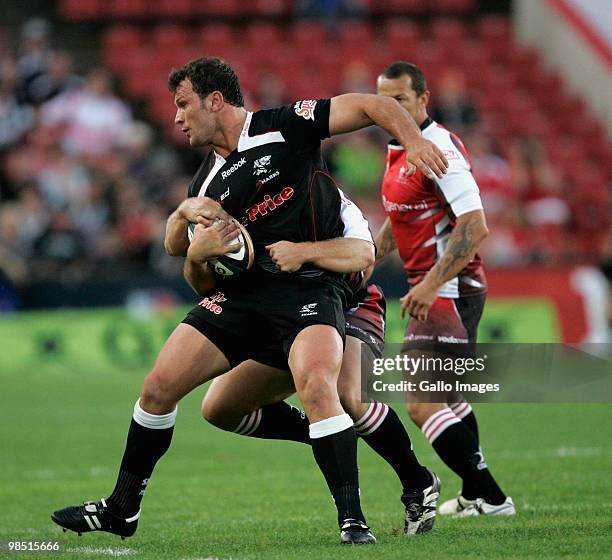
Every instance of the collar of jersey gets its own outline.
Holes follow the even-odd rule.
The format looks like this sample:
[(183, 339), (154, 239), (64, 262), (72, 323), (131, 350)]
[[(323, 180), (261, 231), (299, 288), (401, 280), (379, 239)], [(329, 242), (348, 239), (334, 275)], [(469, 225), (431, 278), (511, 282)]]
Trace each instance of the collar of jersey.
[(241, 131), (236, 149), (229, 153), (227, 157), (225, 158), (219, 154), (213, 149), (213, 151), (217, 160), (223, 160), (224, 163), (230, 158), (232, 154), (240, 152), (239, 145), (240, 147), (240, 138), (245, 137), (243, 136), (248, 136), (248, 132), (250, 127), (251, 120), (253, 115), (253, 111), (247, 111), (247, 113), (243, 127)]
[[(423, 131), (430, 126), (434, 124), (435, 124), (435, 122), (432, 118), (428, 116), (423, 122), (420, 126), (421, 131)], [(394, 138), (389, 141), (389, 145), (399, 146), (401, 144)]]

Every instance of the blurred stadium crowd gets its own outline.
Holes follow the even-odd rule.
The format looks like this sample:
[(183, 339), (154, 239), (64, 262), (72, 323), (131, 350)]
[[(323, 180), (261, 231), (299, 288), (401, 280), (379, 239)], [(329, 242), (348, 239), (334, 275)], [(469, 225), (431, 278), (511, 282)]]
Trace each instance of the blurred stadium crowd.
[[(201, 55), (222, 55), (235, 66), (242, 80), (249, 108), (274, 106), (300, 98), (322, 97), (349, 91), (374, 92), (376, 75), (391, 61), (404, 58), (422, 66), (432, 91), (431, 115), (463, 138), (471, 157), (492, 233), (484, 254), (488, 266), (556, 265), (600, 261), (610, 252), (610, 148), (604, 128), (590, 116), (583, 102), (567, 93), (560, 78), (543, 68), (536, 53), (515, 45), (508, 16), (430, 18), (424, 23), (388, 13), (369, 18), (367, 2), (299, 2), (300, 12), (275, 24), (258, 19), (232, 21), (232, 14), (211, 24), (180, 21), (180, 11), (194, 8), (190, 0), (146, 4), (81, 0), (60, 2), (60, 15), (67, 21), (98, 21), (102, 24), (99, 64), (81, 76), (73, 72), (73, 59), (78, 53), (57, 49), (53, 26), (43, 18), (31, 19), (11, 34), (5, 28), (0, 40), (0, 275), (17, 287), (38, 279), (77, 281), (108, 276), (143, 274), (176, 277), (181, 267), (164, 255), (162, 244), (166, 216), (180, 203), (199, 158), (173, 128), (174, 106), (165, 84), (169, 69)], [(373, 130), (327, 141), (327, 161), (346, 191), (363, 207), (375, 232), (384, 218), (378, 195), (387, 139), (380, 131)], [(438, 2), (457, 10), (474, 10), (475, 1)], [(151, 5), (176, 10), (174, 23), (164, 23), (168, 13), (151, 14)], [(118, 25), (114, 20), (113, 6), (133, 6)], [(281, 1), (256, 4), (280, 8), (287, 5)], [(138, 18), (149, 7), (145, 23)]]

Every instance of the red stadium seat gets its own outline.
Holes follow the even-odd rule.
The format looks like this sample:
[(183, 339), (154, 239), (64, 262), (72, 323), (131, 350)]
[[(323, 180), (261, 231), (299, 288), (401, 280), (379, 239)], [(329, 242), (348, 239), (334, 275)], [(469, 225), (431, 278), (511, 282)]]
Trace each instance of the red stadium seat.
[(418, 43), (421, 37), (421, 32), (417, 23), (410, 19), (406, 18), (393, 18), (387, 22), (383, 29), (383, 34), (385, 38), (389, 43), (412, 44)]
[(246, 45), (251, 46), (259, 46), (264, 48), (269, 47), (276, 47), (283, 43), (283, 35), (279, 25), (265, 22), (251, 23), (246, 29), (244, 36), (246, 41)]
[(102, 0), (61, 0), (59, 7), (59, 12), (62, 17), (73, 20), (99, 19), (103, 17), (105, 13), (104, 4), (106, 3)]
[(146, 0), (108, 0), (106, 11), (108, 16), (112, 18), (128, 18), (133, 19), (146, 18), (151, 16), (151, 10), (150, 3)]
[(268, 16), (279, 16), (287, 14), (289, 11), (289, 6), (290, 2), (287, 0), (255, 0), (255, 9), (256, 13)]
[(148, 96), (151, 90), (157, 89), (160, 83), (164, 82), (167, 76), (160, 68), (159, 59), (156, 55), (156, 51), (148, 47), (141, 47), (131, 51), (128, 58), (128, 64), (126, 65), (124, 77), (124, 86), (128, 93), (134, 97), (143, 98)]
[(161, 52), (169, 50), (180, 50), (186, 48), (190, 41), (190, 33), (188, 28), (178, 25), (166, 24), (162, 24), (152, 30), (151, 35), (151, 39), (156, 50), (157, 51)]
[(293, 25), (289, 30), (289, 37), (291, 37), (296, 48), (301, 49), (315, 48), (323, 46), (329, 39), (326, 29), (322, 24), (311, 22), (300, 22)]
[(159, 0), (159, 3), (157, 7), (157, 11), (160, 16), (167, 17), (189, 18), (193, 16), (194, 12), (194, 6), (197, 1), (187, 0)]
[(245, 14), (245, 3), (238, 0), (200, 0), (195, 2), (194, 11), (201, 15), (216, 15), (229, 17), (244, 16)]
[(206, 53), (212, 53), (216, 50), (225, 51), (234, 46), (236, 39), (233, 27), (227, 24), (212, 24), (201, 27), (196, 33), (197, 40), (196, 41)]
[(511, 23), (509, 18), (501, 16), (491, 15), (489, 16), (485, 16), (479, 19), (476, 24), (477, 32), (481, 39), (487, 42), (494, 42), (499, 41), (506, 42), (512, 39)]
[(485, 16), (476, 23), (476, 35), (482, 41), (484, 49), (488, 50), (493, 58), (500, 61), (507, 61), (513, 58), (518, 49), (514, 44), (512, 39), (510, 23), (508, 19), (498, 16)]
[(461, 21), (454, 19), (442, 18), (438, 18), (433, 20), (430, 26), (430, 33), (434, 41), (439, 41), (448, 46), (455, 49), (461, 49), (467, 34), (465, 25)]
[(455, 14), (473, 12), (477, 9), (478, 5), (477, 0), (432, 0), (431, 5), (431, 11), (438, 13), (451, 13)]
[(104, 63), (110, 68), (120, 72), (129, 65), (130, 53), (144, 44), (144, 36), (140, 29), (133, 26), (114, 26), (106, 30), (102, 38)]
[(474, 88), (479, 88), (487, 81), (489, 72), (491, 67), (489, 54), (482, 47), (481, 43), (477, 41), (466, 41), (462, 49), (463, 57), (463, 70), (468, 86)]
[(421, 13), (427, 10), (428, 6), (428, 0), (380, 0), (374, 3), (375, 11), (382, 12), (391, 13), (408, 14)]
[(176, 113), (176, 107), (173, 105), (171, 97), (166, 93), (160, 93), (159, 96), (152, 99), (148, 106), (148, 112), (152, 119), (165, 129), (170, 131), (174, 128), (178, 128), (178, 126), (174, 124), (174, 120)]
[(342, 44), (347, 45), (354, 45), (363, 44), (367, 45), (372, 43), (374, 39), (374, 35), (372, 27), (365, 22), (351, 21), (346, 21), (341, 24), (338, 30)]

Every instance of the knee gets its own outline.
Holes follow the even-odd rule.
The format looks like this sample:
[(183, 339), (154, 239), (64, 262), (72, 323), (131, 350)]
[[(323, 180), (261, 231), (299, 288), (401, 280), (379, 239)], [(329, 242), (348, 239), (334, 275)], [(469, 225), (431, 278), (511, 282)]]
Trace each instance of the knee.
[(330, 402), (336, 402), (339, 400), (335, 377), (330, 375), (325, 371), (312, 370), (307, 376), (301, 384), (299, 394), (300, 398), (305, 406), (318, 407)]
[(201, 410), (202, 416), (205, 421), (218, 428), (227, 431), (233, 432), (240, 423), (244, 416), (243, 412), (234, 410), (231, 405), (226, 404), (223, 400), (212, 397), (207, 393), (203, 400)]
[(427, 405), (422, 403), (409, 403), (407, 408), (409, 416), (413, 423), (417, 425), (420, 428), (431, 415), (433, 413)]
[(207, 422), (211, 424), (216, 426), (218, 421), (219, 415), (217, 408), (213, 402), (212, 402), (205, 396), (202, 402), (201, 410), (202, 418)]
[(203, 419), (214, 426), (223, 429), (229, 429), (224, 421), (225, 415), (222, 407), (220, 406), (212, 400), (204, 398), (201, 411)]
[(359, 387), (344, 387), (339, 384), (338, 389), (339, 398), (342, 407), (351, 417), (355, 421), (359, 420), (363, 415), (369, 406), (367, 403), (363, 403), (361, 399), (361, 392)]
[(146, 376), (143, 385), (140, 398), (141, 406), (149, 412), (156, 413), (161, 413), (167, 410), (170, 411), (174, 409), (179, 399), (176, 394), (172, 380), (167, 376), (154, 370)]

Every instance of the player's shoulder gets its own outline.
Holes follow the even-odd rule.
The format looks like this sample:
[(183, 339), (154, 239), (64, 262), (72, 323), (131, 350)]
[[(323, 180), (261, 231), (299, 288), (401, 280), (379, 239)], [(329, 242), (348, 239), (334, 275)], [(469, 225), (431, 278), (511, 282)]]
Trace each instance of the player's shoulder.
[(270, 131), (276, 128), (278, 117), (284, 107), (273, 108), (261, 109), (247, 114), (247, 121), (243, 132), (250, 136), (256, 136)]
[(459, 136), (454, 133), (430, 118), (430, 121), (422, 130), (423, 137), (437, 145), (441, 149), (449, 161), (455, 159), (468, 161), (468, 154), (465, 146)]
[(247, 120), (243, 132), (251, 136), (257, 136), (268, 132), (280, 130), (287, 132), (287, 128), (293, 126), (298, 115), (308, 119), (314, 120), (314, 112), (317, 101), (299, 101), (292, 103), (272, 108), (264, 108), (247, 114)]
[(447, 144), (452, 142), (452, 132), (442, 125), (431, 119), (429, 121), (422, 129), (422, 133), (425, 138), (437, 144), (442, 143)]

